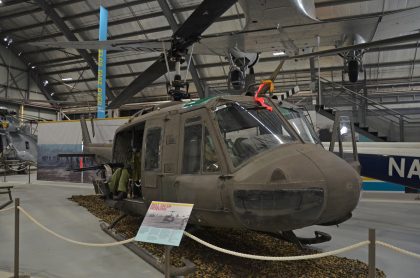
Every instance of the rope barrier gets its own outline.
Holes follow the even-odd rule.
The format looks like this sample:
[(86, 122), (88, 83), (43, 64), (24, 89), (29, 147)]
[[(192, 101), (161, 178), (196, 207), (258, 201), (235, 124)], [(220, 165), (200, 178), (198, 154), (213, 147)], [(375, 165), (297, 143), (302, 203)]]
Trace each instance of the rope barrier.
[(40, 223), (34, 218), (25, 210), (22, 207), (18, 206), (18, 209), (30, 220), (35, 224), (47, 232), (65, 241), (79, 245), (93, 247), (108, 247), (122, 245), (129, 243), (135, 240), (132, 238), (123, 241), (101, 244), (103, 243), (90, 243), (82, 242), (70, 239), (61, 235), (60, 235), (46, 227)]
[[(239, 257), (258, 260), (273, 261), (290, 261), (303, 260), (316, 259), (339, 254), (353, 250), (364, 246), (369, 245), (370, 241), (364, 241), (342, 248), (335, 250), (322, 253), (297, 256), (286, 256), (282, 257), (270, 256), (263, 256), (244, 253), (229, 250), (216, 246), (201, 239), (185, 231), (184, 230), (184, 235), (197, 242), (209, 248), (219, 252)], [(63, 236), (51, 230), (40, 223), (25, 210), (22, 207), (18, 206), (18, 208), (28, 219), (45, 231), (65, 241), (79, 245), (93, 247), (107, 247), (123, 245), (134, 241), (134, 238), (116, 242), (108, 243), (89, 243), (73, 240)], [(420, 255), (403, 249), (381, 241), (376, 241), (377, 244), (403, 254), (420, 259)], [(0, 210), (2, 212), (14, 209), (14, 207), (10, 207), (5, 209)]]
[(0, 214), (2, 212), (8, 211), (14, 209), (14, 207), (11, 207), (7, 208), (0, 210)]
[(353, 250), (364, 246), (369, 245), (370, 241), (365, 241), (349, 246), (339, 249), (323, 253), (307, 255), (297, 256), (273, 257), (275, 256), (262, 256), (243, 253), (233, 251), (229, 250), (213, 245), (198, 238), (194, 236), (189, 233), (184, 231), (184, 235), (205, 246), (217, 251), (227, 254), (239, 257), (253, 259), (257, 260), (276, 261), (291, 261), (302, 260), (315, 259), (335, 255)]
[(380, 241), (376, 241), (377, 244), (395, 251), (405, 255), (411, 256), (415, 258), (420, 259), (420, 254), (416, 254), (416, 253), (405, 250), (401, 248), (399, 248), (390, 244)]

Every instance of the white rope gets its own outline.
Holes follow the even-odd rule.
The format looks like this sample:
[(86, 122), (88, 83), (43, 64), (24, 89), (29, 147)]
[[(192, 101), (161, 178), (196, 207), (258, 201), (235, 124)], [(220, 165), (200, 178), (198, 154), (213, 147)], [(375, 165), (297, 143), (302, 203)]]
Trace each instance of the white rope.
[(416, 254), (416, 253), (405, 250), (392, 245), (381, 241), (376, 241), (377, 244), (395, 251), (405, 255), (411, 256), (415, 258), (420, 259), (420, 254)]
[(291, 261), (302, 260), (315, 259), (335, 255), (353, 250), (364, 246), (369, 245), (369, 241), (364, 241), (350, 246), (335, 250), (323, 253), (307, 255), (297, 256), (286, 256), (282, 257), (266, 256), (262, 256), (243, 253), (233, 251), (221, 248), (204, 241), (192, 235), (187, 232), (183, 232), (186, 236), (205, 246), (217, 251), (227, 254), (239, 257), (253, 259), (257, 260), (276, 261)]
[(10, 207), (5, 209), (0, 210), (0, 212), (3, 212), (8, 211), (14, 209), (14, 207)]
[(22, 208), (23, 207), (18, 206), (18, 209), (35, 224), (47, 232), (59, 238), (68, 242), (73, 243), (78, 245), (94, 247), (108, 247), (122, 245), (134, 241), (134, 237), (123, 241), (108, 243), (90, 243), (82, 242), (70, 239), (58, 234), (44, 226), (35, 219), (27, 212)]

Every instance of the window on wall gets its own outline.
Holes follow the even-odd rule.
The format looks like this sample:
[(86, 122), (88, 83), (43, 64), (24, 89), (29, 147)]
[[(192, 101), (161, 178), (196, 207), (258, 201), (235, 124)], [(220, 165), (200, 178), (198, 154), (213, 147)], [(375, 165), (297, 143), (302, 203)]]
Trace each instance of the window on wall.
[(160, 169), (161, 144), (161, 135), (162, 131), (160, 127), (155, 127), (157, 128), (152, 128), (148, 129), (146, 139), (146, 143), (145, 166), (145, 170), (155, 170)]
[(201, 160), (202, 124), (200, 123), (188, 123), (188, 121), (185, 123), (187, 124), (184, 128), (184, 140), (183, 155), (182, 174), (192, 174), (200, 172)]
[(28, 151), (30, 149), (30, 145), (28, 141), (25, 141), (25, 146)]

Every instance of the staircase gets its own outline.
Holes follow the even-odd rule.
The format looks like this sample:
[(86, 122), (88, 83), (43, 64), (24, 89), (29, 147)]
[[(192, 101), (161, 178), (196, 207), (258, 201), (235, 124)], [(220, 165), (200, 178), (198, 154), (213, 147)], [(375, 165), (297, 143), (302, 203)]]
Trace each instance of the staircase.
[(354, 125), (357, 132), (373, 141), (379, 142), (394, 141), (404, 141), (404, 137), (405, 127), (417, 123), (408, 117), (373, 100), (367, 97), (367, 92), (363, 95), (363, 90), (355, 89), (352, 90), (341, 84), (333, 82), (321, 77), (321, 104), (315, 106), (316, 111), (329, 119), (334, 120), (336, 111), (340, 111), (340, 113), (346, 113), (353, 118)]
[[(363, 126), (358, 122), (354, 122), (354, 124), (356, 132), (365, 136), (371, 140), (377, 142), (386, 142), (388, 138), (386, 137), (388, 136), (380, 135), (379, 136), (379, 132), (370, 128), (367, 126)], [(328, 108), (323, 105), (316, 105), (315, 108), (316, 112), (317, 112), (331, 120), (334, 121), (336, 112), (336, 109), (330, 108)]]

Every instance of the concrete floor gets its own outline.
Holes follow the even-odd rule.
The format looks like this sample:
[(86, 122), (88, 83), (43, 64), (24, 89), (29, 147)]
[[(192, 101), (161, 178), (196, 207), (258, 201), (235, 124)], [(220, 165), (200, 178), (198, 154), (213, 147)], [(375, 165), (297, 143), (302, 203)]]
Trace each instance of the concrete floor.
[[(23, 273), (30, 274), (35, 277), (163, 277), (160, 273), (137, 257), (124, 247), (94, 248), (77, 246), (52, 237), (21, 216), (21, 269)], [(397, 193), (364, 193), (364, 194), (354, 214), (353, 218), (338, 227), (311, 227), (296, 231), (299, 236), (312, 236), (314, 230), (318, 230), (330, 233), (333, 238), (330, 242), (317, 245), (320, 250), (333, 250), (366, 240), (369, 228), (377, 228), (377, 239), (420, 254), (420, 201), (415, 199), (416, 195)], [(88, 242), (112, 242), (113, 240), (100, 230), (97, 218), (66, 198), (76, 194), (92, 194), (92, 185), (34, 181), (32, 185), (27, 185), (27, 176), (7, 177), (8, 184), (15, 184), (13, 195), (20, 198), (22, 206), (41, 222), (55, 231), (73, 239)], [(418, 260), (378, 246), (377, 255), (377, 267), (384, 270), (388, 277), (419, 277)], [(13, 266), (13, 211), (0, 213), (0, 278), (10, 276), (1, 271), (11, 271)], [(357, 250), (343, 254), (342, 256), (357, 259), (367, 263), (367, 246)], [(6, 196), (0, 194), (0, 204)]]
[[(332, 241), (316, 245), (321, 250), (333, 250), (360, 242), (368, 239), (368, 228), (376, 229), (376, 236), (377, 240), (383, 241), (401, 248), (420, 254), (420, 200), (415, 200), (420, 194), (388, 193), (364, 192), (358, 206), (353, 213), (353, 217), (338, 227), (334, 226), (329, 227), (317, 226), (303, 229), (296, 232), (299, 236), (311, 236), (315, 230), (323, 231), (332, 235)], [(398, 278), (409, 278), (420, 277), (419, 260), (415, 258), (404, 255), (380, 246), (377, 249), (376, 266), (385, 272), (387, 277)], [(368, 247), (361, 248), (341, 255), (342, 257), (353, 258), (368, 263)]]
[[(102, 248), (84, 247), (65, 242), (48, 234), (21, 215), (20, 269), (22, 273), (29, 274), (33, 277), (147, 277), (163, 277), (163, 275), (151, 266), (143, 261), (123, 246)], [(73, 195), (82, 194), (93, 194), (93, 187), (89, 185), (80, 185), (65, 183), (39, 182), (29, 185), (24, 184), (27, 177), (20, 176), (8, 177), (9, 184), (17, 184), (13, 191), (13, 197), (20, 197), (21, 205), (39, 221), (56, 232), (70, 238), (85, 242), (102, 243), (115, 242), (112, 238), (108, 236), (100, 229), (98, 219), (89, 213), (82, 207), (66, 199)], [(0, 213), (0, 277), (11, 277), (2, 271), (13, 271), (14, 211)], [(0, 204), (6, 199), (5, 195), (0, 195)]]

